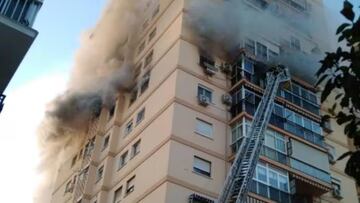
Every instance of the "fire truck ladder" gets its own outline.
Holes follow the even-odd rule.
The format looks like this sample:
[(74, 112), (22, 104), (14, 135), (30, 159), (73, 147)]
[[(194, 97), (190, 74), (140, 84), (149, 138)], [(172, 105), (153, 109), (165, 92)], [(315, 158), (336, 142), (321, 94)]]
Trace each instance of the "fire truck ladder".
[(249, 134), (245, 136), (236, 155), (235, 159), (227, 176), (225, 183), (218, 200), (218, 203), (245, 203), (250, 184), (256, 167), (264, 140), (264, 133), (270, 120), (270, 119), (274, 105), (274, 101), (280, 83), (290, 80), (289, 70), (282, 66), (278, 66), (273, 68), (272, 68), (267, 72), (266, 79), (266, 87), (264, 94), (255, 114), (250, 130)]
[(88, 179), (89, 167), (91, 161), (92, 153), (94, 149), (94, 143), (95, 139), (94, 138), (97, 132), (98, 120), (93, 120), (95, 121), (91, 122), (89, 128), (87, 136), (88, 136), (88, 140), (89, 140), (84, 149), (83, 156), (80, 169), (79, 169), (77, 181), (76, 183), (73, 201), (74, 203), (78, 203), (79, 201), (82, 197), (84, 193), (85, 187)]

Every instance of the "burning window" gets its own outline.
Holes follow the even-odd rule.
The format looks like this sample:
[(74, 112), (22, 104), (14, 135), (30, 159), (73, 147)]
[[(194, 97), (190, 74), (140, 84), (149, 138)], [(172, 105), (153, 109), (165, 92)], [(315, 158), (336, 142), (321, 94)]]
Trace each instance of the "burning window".
[(199, 63), (201, 67), (205, 68), (214, 67), (215, 65), (215, 61), (210, 57), (204, 55), (200, 55), (200, 59)]

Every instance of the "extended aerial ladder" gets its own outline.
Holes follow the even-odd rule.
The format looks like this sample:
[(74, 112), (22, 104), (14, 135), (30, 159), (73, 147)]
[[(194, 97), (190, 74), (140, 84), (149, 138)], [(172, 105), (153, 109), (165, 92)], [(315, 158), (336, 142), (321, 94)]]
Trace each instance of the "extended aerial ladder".
[(269, 70), (266, 76), (266, 87), (261, 101), (257, 109), (248, 135), (244, 137), (239, 149), (236, 154), (236, 156), (227, 176), (223, 189), (219, 196), (218, 203), (245, 203), (251, 180), (252, 180), (264, 141), (264, 134), (270, 120), (274, 105), (274, 100), (280, 83), (290, 80), (289, 70), (283, 66), (279, 65)]

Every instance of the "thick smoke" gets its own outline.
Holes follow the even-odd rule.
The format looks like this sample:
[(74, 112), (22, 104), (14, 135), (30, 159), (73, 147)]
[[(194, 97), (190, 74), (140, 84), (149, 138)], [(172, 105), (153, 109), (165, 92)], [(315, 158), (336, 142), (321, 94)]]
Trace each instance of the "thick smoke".
[[(314, 75), (319, 65), (318, 61), (323, 57), (320, 50), (327, 50), (326, 45), (328, 41), (326, 37), (328, 35), (324, 21), (324, 14), (321, 5), (311, 4), (311, 10), (306, 17), (294, 11), (289, 11), (280, 7), (283, 3), (274, 1), (268, 5), (263, 9), (257, 9), (251, 8), (250, 3), (246, 3), (246, 0), (226, 0), (222, 1), (216, 0), (203, 0), (199, 1), (193, 0), (187, 1), (186, 18), (186, 22), (190, 30), (192, 37), (207, 54), (227, 59), (237, 50), (241, 47), (245, 39), (249, 37), (262, 38), (280, 44), (282, 54), (269, 63), (280, 63), (289, 67), (292, 73), (299, 76), (307, 76), (310, 83), (315, 81)], [(305, 53), (301, 51), (296, 51), (288, 49), (282, 45), (284, 38), (289, 37), (289, 31), (294, 30), (294, 27), (299, 28), (305, 37), (318, 43), (313, 45), (311, 54)], [(261, 1), (252, 1), (256, 3)], [(296, 30), (295, 33), (300, 33)]]
[(118, 95), (122, 93), (133, 85), (133, 66), (135, 45), (138, 39), (139, 25), (143, 18), (142, 14), (147, 4), (148, 0), (133, 1), (121, 0), (112, 0), (94, 29), (86, 33), (82, 38), (81, 46), (75, 58), (75, 62), (68, 86), (67, 91), (55, 99), (49, 106), (44, 119), (38, 131), (38, 137), (42, 158), (40, 169), (45, 179), (35, 197), (35, 202), (49, 202), (48, 196), (51, 194), (53, 185), (57, 174), (57, 170), (63, 159), (68, 158), (67, 154), (77, 151), (80, 144), (84, 141), (88, 125), (91, 118), (100, 111), (103, 106), (110, 108), (114, 103)]

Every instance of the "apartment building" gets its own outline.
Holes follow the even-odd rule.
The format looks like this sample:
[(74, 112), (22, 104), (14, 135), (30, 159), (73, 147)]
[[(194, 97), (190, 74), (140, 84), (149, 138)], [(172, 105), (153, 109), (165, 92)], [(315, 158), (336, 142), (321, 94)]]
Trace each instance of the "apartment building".
[(38, 12), (44, 0), (0, 0), (0, 68), (0, 113), (3, 107), (5, 98), (4, 91), (28, 50), (35, 39), (38, 33), (37, 31), (31, 28)]
[[(130, 92), (117, 100), (115, 107), (109, 109), (103, 108), (99, 116), (89, 124), (88, 137), (82, 148), (60, 167), (52, 196), (52, 203), (76, 202), (93, 203), (145, 202), (150, 203), (208, 203), (215, 202), (223, 186), (229, 167), (249, 127), (264, 90), (264, 74), (266, 67), (261, 61), (266, 61), (281, 54), (286, 49), (293, 49), (310, 54), (317, 45), (312, 38), (298, 32), (288, 32), (281, 42), (270, 41), (263, 36), (249, 36), (241, 45), (237, 56), (230, 67), (228, 61), (203, 55), (191, 37), (185, 22), (186, 0), (158, 0), (149, 6), (149, 15), (143, 26), (142, 36), (139, 42), (136, 59), (136, 78), (139, 84)], [(353, 203), (358, 202), (355, 182), (343, 172), (345, 162), (333, 163), (336, 157), (348, 150), (349, 146), (345, 136), (339, 136), (343, 131), (332, 122), (326, 129), (320, 126), (321, 109), (316, 89), (304, 78), (294, 75), (290, 83), (282, 84), (275, 101), (275, 107), (265, 137), (265, 141), (252, 183), (248, 199), (248, 203), (299, 202), (320, 203), (336, 202)], [(280, 8), (306, 16), (313, 4), (321, 5), (321, 0), (278, 0)], [(255, 0), (242, 0), (249, 8), (261, 12), (269, 1)]]

